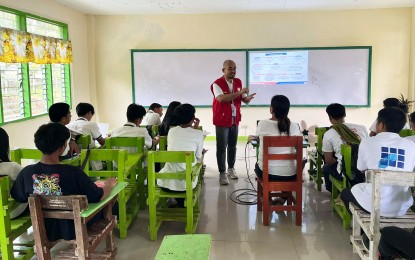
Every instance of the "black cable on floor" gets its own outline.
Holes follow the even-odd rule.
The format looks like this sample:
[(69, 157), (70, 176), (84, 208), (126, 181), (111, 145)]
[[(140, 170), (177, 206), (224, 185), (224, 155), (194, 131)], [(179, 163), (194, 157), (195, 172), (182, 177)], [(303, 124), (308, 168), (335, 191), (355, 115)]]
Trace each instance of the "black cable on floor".
[(253, 183), (250, 178), (248, 163), (247, 150), (249, 143), (250, 142), (248, 142), (245, 147), (245, 159), (247, 178), (243, 179), (252, 185), (252, 189), (249, 188), (237, 189), (231, 193), (230, 198), (232, 202), (242, 205), (256, 205), (257, 203), (257, 192)]

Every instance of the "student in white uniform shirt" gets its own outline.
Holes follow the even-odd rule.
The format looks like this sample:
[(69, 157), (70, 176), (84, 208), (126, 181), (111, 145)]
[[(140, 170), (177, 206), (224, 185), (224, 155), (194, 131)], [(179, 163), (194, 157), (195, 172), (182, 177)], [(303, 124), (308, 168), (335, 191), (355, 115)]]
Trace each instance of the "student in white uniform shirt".
[[(15, 162), (11, 162), (9, 156), (10, 149), (9, 142), (9, 137), (6, 131), (2, 128), (0, 128), (0, 176), (10, 176), (10, 186), (12, 187), (18, 175), (24, 167)], [(27, 203), (16, 203), (16, 207), (12, 210), (10, 214), (10, 218), (13, 219), (20, 216), (24, 214), (29, 214), (29, 209), (28, 211)]]
[[(139, 127), (146, 112), (144, 107), (140, 105), (134, 103), (129, 105), (127, 109), (127, 114), (126, 112), (128, 122), (124, 124), (124, 125), (113, 130), (110, 137), (144, 137), (145, 142), (145, 146), (149, 149), (154, 146), (158, 144), (158, 138), (152, 139), (145, 128)], [(136, 149), (133, 147), (126, 147), (127, 151), (134, 153)]]
[[(399, 99), (395, 98), (388, 98), (383, 101), (384, 108), (393, 107), (399, 108), (403, 110), (405, 114), (407, 114), (409, 110), (408, 104), (402, 103)], [(376, 134), (376, 129), (377, 121), (376, 119), (373, 123), (369, 128), (370, 132), (369, 136), (375, 136)], [(401, 129), (410, 129), (409, 125), (405, 122), (405, 124), (403, 128)]]
[(148, 111), (142, 121), (142, 125), (146, 125), (150, 126), (155, 125), (160, 126), (161, 124), (161, 118), (163, 114), (163, 108), (160, 104), (156, 103), (152, 103), (150, 106)]
[[(409, 119), (410, 129), (415, 131), (415, 112), (414, 112), (409, 115)], [(414, 142), (415, 142), (415, 136), (407, 136), (409, 137), (405, 137), (408, 139)]]
[[(93, 140), (94, 141), (96, 140), (102, 147), (105, 143), (105, 138), (103, 138), (101, 134), (97, 123), (91, 121), (91, 120), (95, 113), (94, 107), (88, 103), (80, 103), (76, 106), (76, 110), (78, 117), (78, 119), (68, 124), (67, 127), (72, 131), (85, 135), (90, 135)], [(95, 146), (93, 141), (91, 146)]]
[[(81, 102), (76, 106), (76, 110), (78, 117), (78, 119), (74, 121), (67, 125), (67, 126), (72, 132), (79, 133), (83, 135), (91, 135), (92, 141), (90, 147), (91, 148), (95, 147), (95, 139), (101, 146), (105, 145), (105, 138), (103, 138), (101, 134), (97, 123), (90, 121), (95, 113), (94, 107), (90, 104)], [(90, 164), (93, 170), (99, 170), (103, 169), (102, 161), (91, 161)]]
[[(195, 156), (194, 165), (199, 161), (200, 161), (205, 151), (203, 147), (204, 136), (202, 131), (193, 128), (194, 122), (199, 120), (195, 116), (195, 108), (189, 104), (183, 104), (175, 108), (174, 115), (178, 122), (178, 126), (171, 128), (168, 134), (167, 143), (168, 141), (167, 151), (193, 151)], [(176, 180), (158, 179), (157, 182), (158, 186), (171, 191), (180, 191), (182, 192), (186, 190), (186, 180)], [(164, 167), (160, 171), (160, 173), (176, 172), (185, 171), (185, 163), (166, 163)], [(197, 177), (191, 186), (195, 188), (198, 180)], [(184, 205), (179, 203), (182, 207)]]
[[(415, 144), (409, 140), (400, 137), (399, 133), (406, 121), (406, 115), (400, 108), (384, 108), (378, 112), (376, 131), (378, 133), (376, 136), (362, 140), (359, 147), (357, 167), (360, 171), (364, 171), (368, 169), (376, 169), (396, 171), (413, 171), (415, 166)], [(381, 190), (380, 215), (387, 217), (403, 216), (413, 204), (413, 198), (409, 187), (405, 187), (393, 185), (382, 185)], [(351, 188), (347, 188), (342, 191), (341, 197), (346, 207), (349, 211), (349, 203), (352, 202), (357, 206), (367, 212), (371, 212), (372, 208), (371, 202), (372, 194), (372, 183), (360, 183)]]
[[(262, 145), (264, 136), (302, 136), (299, 125), (290, 121), (288, 117), (290, 106), (290, 101), (285, 95), (277, 95), (271, 98), (270, 112), (272, 116), (270, 119), (259, 121), (256, 130), (256, 135), (260, 137), (259, 147), (258, 160), (255, 166), (255, 172), (257, 176), (261, 178), (263, 173), (263, 152)], [(295, 164), (294, 160), (273, 160), (269, 162), (269, 180), (291, 180), (296, 178)], [(282, 147), (280, 148), (270, 148), (270, 153), (274, 154), (295, 153), (295, 148), (291, 147)]]
[[(330, 175), (337, 179), (342, 180), (342, 164), (341, 145), (345, 143), (345, 141), (337, 131), (336, 129), (332, 128), (323, 135), (322, 151), (324, 155), (324, 159), (325, 163), (322, 170), (325, 182), (325, 186), (327, 191), (331, 192), (332, 184), (329, 177)], [(366, 128), (364, 126), (355, 124), (345, 123), (346, 111), (344, 106), (338, 103), (334, 103), (327, 106), (326, 111), (328, 115), (330, 121), (332, 125), (338, 124), (342, 124), (341, 127), (347, 127), (351, 131), (350, 135), (354, 134), (357, 141), (368, 137), (368, 133)], [(362, 180), (364, 179), (362, 175)]]

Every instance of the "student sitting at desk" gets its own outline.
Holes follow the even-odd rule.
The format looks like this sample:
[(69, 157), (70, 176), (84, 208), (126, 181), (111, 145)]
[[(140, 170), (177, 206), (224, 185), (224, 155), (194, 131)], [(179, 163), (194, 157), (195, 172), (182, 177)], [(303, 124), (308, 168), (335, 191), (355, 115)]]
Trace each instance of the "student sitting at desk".
[[(69, 124), (68, 123), (68, 128), (72, 131), (85, 135), (90, 135), (93, 140), (96, 140), (102, 147), (105, 143), (105, 140), (100, 132), (99, 128), (97, 123), (91, 121), (91, 120), (95, 113), (94, 107), (88, 103), (80, 103), (76, 106), (76, 110), (78, 117), (78, 119)], [(92, 146), (94, 146), (94, 142), (92, 142)]]
[(151, 125), (155, 125), (160, 126), (161, 124), (161, 117), (163, 114), (163, 108), (160, 104), (156, 103), (152, 103), (150, 106), (148, 111), (143, 119), (142, 124), (150, 126)]
[[(9, 142), (9, 137), (6, 131), (2, 128), (0, 128), (0, 176), (10, 176), (10, 185), (12, 186), (18, 175), (23, 168), (21, 165), (15, 162), (11, 162), (9, 156), (10, 149)], [(10, 213), (10, 218), (13, 219), (29, 212), (28, 210), (27, 203), (21, 203), (16, 206)]]
[[(378, 112), (376, 129), (377, 135), (373, 137), (363, 139), (360, 144), (358, 155), (357, 167), (360, 171), (364, 171), (368, 169), (376, 169), (396, 171), (413, 171), (415, 166), (415, 144), (409, 140), (400, 137), (399, 133), (406, 121), (406, 115), (400, 108), (384, 108)], [(390, 185), (382, 185), (381, 189), (380, 216), (391, 217), (403, 216), (413, 204), (413, 200), (410, 187), (406, 187)], [(360, 183), (350, 188), (345, 188), (341, 194), (341, 198), (349, 211), (349, 203), (352, 202), (358, 207), (370, 213), (372, 209), (371, 201), (372, 197), (372, 183)]]
[[(79, 103), (76, 107), (76, 111), (79, 118), (66, 126), (73, 132), (83, 135), (90, 135), (92, 139), (90, 146), (90, 148), (95, 148), (95, 139), (102, 147), (105, 143), (105, 138), (103, 138), (101, 134), (97, 123), (90, 121), (95, 113), (94, 107), (88, 103)], [(103, 170), (103, 165), (101, 161), (91, 161), (90, 163), (92, 170)]]
[[(345, 143), (353, 143), (358, 144), (364, 138), (368, 137), (367, 129), (364, 126), (355, 124), (345, 123), (346, 112), (344, 106), (338, 103), (334, 103), (327, 106), (326, 111), (332, 126), (323, 136), (322, 149), (325, 163), (322, 170), (325, 182), (325, 186), (327, 191), (331, 192), (332, 188), (332, 184), (329, 177), (330, 175), (337, 179), (342, 180), (342, 164), (341, 145)], [(361, 181), (364, 179), (362, 174)]]
[(175, 108), (182, 104), (178, 101), (172, 101), (169, 105), (167, 109), (166, 113), (161, 124), (159, 128), (159, 135), (162, 136), (167, 136), (169, 131), (170, 127), (174, 126), (178, 125), (177, 124), (174, 119), (174, 112)]
[[(299, 125), (290, 121), (288, 117), (290, 106), (290, 101), (285, 95), (277, 95), (271, 98), (270, 112), (272, 116), (270, 119), (260, 120), (257, 125), (256, 134), (260, 138), (259, 147), (258, 160), (255, 166), (255, 172), (258, 177), (262, 177), (263, 173), (263, 150), (262, 146), (263, 142), (263, 136), (302, 136)], [(291, 180), (296, 178), (295, 164), (295, 160), (271, 160), (269, 163), (269, 180)], [(294, 147), (270, 148), (269, 152), (273, 154), (284, 153), (295, 153)]]
[[(152, 147), (157, 145), (159, 141), (157, 137), (153, 139), (151, 138), (146, 129), (139, 127), (142, 120), (146, 112), (144, 107), (133, 103), (128, 106), (127, 111), (127, 118), (128, 122), (121, 127), (114, 129), (111, 134), (111, 137), (144, 137), (145, 141), (145, 145), (149, 150)], [(126, 149), (130, 152), (136, 152), (133, 147), (127, 147), (130, 149)]]
[[(386, 98), (383, 102), (384, 109), (385, 108), (394, 107), (402, 109), (405, 113), (406, 114), (407, 114), (409, 109), (408, 104), (402, 103), (399, 99), (395, 98)], [(376, 133), (376, 129), (377, 121), (375, 120), (369, 129), (370, 131), (369, 137), (370, 136), (374, 136), (378, 133)], [(406, 122), (404, 126), (402, 129), (409, 129), (409, 126)]]
[[(203, 147), (204, 136), (202, 131), (194, 129), (193, 125), (195, 121), (195, 108), (189, 104), (183, 104), (175, 108), (174, 115), (178, 122), (178, 126), (171, 128), (169, 132), (167, 141), (168, 145), (167, 147), (168, 151), (193, 151), (195, 155), (194, 166), (201, 158), (205, 151)], [(186, 180), (162, 179), (158, 179), (157, 182), (158, 186), (171, 191), (186, 191)], [(169, 172), (176, 172), (185, 171), (185, 163), (166, 163), (164, 167), (160, 171), (160, 173)], [(198, 179), (196, 177), (192, 184), (192, 188), (196, 187)], [(184, 201), (178, 201), (179, 206), (183, 206)]]
[[(113, 178), (108, 178), (102, 189), (96, 186), (84, 172), (78, 167), (67, 165), (59, 164), (59, 157), (67, 146), (66, 142), (70, 135), (69, 131), (66, 127), (59, 123), (51, 123), (42, 126), (37, 130), (34, 136), (36, 146), (42, 153), (42, 157), (39, 163), (25, 167), (17, 177), (11, 190), (11, 195), (17, 202), (24, 203), (28, 203), (28, 198), (31, 194), (48, 195), (86, 195), (89, 203), (95, 203), (106, 198), (117, 181)], [(55, 241), (59, 239), (71, 240), (75, 238), (75, 233), (73, 220), (53, 219), (45, 219), (45, 223), (47, 235), (50, 241)], [(87, 223), (90, 227), (97, 219), (94, 218)]]
[[(71, 122), (71, 114), (70, 107), (67, 103), (59, 102), (60, 103), (55, 103), (50, 106), (48, 112), (49, 117), (51, 122), (60, 123), (66, 126)], [(79, 147), (77, 146), (75, 138), (76, 134), (72, 132), (71, 133), (71, 137), (69, 140), (68, 145), (66, 150), (62, 155), (62, 156), (66, 156), (67, 154), (71, 155), (74, 153), (79, 154), (80, 152)]]

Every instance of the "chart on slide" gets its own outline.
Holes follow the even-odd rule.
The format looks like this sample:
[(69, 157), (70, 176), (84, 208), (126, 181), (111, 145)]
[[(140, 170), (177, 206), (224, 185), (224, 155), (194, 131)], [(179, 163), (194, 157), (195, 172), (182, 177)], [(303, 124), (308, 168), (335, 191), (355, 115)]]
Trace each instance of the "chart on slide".
[(263, 51), (259, 52), (249, 52), (249, 78), (250, 84), (307, 84), (308, 78), (308, 51), (288, 51), (266, 52)]

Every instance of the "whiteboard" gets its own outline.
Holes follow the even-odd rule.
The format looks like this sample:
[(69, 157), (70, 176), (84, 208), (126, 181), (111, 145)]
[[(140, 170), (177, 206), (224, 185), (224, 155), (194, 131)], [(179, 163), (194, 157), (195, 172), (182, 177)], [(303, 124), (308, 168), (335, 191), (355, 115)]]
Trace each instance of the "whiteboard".
[[(159, 103), (165, 107), (172, 101), (178, 101), (192, 104), (196, 106), (211, 106), (213, 97), (209, 87), (215, 80), (223, 75), (222, 70), (223, 61), (230, 59), (235, 61), (237, 68), (236, 76), (242, 80), (243, 86), (248, 86), (251, 93), (258, 93), (249, 105), (254, 106), (269, 106), (272, 96), (279, 94), (286, 95), (294, 106), (326, 106), (331, 103), (340, 103), (346, 106), (370, 107), (370, 88), (371, 46), (359, 46), (357, 47), (337, 47), (281, 49), (195, 50), (131, 50), (133, 90), (133, 102), (149, 107), (150, 103)], [(253, 72), (257, 72), (258, 68), (252, 58), (261, 54), (277, 53), (275, 52), (298, 52), (302, 58), (300, 74), (298, 82), (293, 78), (281, 85), (281, 77), (272, 84), (257, 84), (262, 81), (272, 82), (266, 77), (255, 80)]]
[(222, 67), (224, 61), (230, 59), (235, 61), (237, 68), (237, 72), (236, 76), (242, 80), (243, 86), (246, 86), (246, 50), (139, 50), (132, 50), (133, 92), (133, 96), (134, 102), (144, 106), (148, 106), (152, 103), (158, 103), (164, 106), (168, 106), (171, 101), (179, 101), (182, 103), (189, 103), (196, 106), (211, 106), (213, 98), (210, 88), (211, 84), (218, 78), (223, 77)]
[[(279, 94), (285, 95), (289, 98), (292, 105), (305, 106), (325, 106), (331, 103), (339, 103), (349, 106), (359, 106), (366, 107), (370, 105), (370, 73), (371, 47), (358, 47), (348, 48), (339, 48), (298, 49), (248, 50), (249, 68), (249, 83), (250, 93), (258, 93), (251, 102), (251, 105), (269, 105), (272, 96)], [(289, 54), (286, 61), (279, 59), (277, 55), (285, 55)]]

